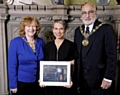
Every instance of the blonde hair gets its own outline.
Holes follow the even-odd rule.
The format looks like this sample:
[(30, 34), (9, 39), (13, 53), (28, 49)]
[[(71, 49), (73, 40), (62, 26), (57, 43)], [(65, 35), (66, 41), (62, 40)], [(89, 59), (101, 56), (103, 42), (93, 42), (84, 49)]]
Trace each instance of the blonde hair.
[(19, 25), (19, 32), (20, 36), (25, 36), (25, 26), (31, 24), (34, 20), (35, 25), (37, 29), (35, 30), (37, 31), (35, 35), (35, 37), (37, 37), (39, 33), (41, 28), (40, 27), (40, 23), (38, 19), (33, 16), (27, 16), (25, 17), (24, 17), (21, 21)]

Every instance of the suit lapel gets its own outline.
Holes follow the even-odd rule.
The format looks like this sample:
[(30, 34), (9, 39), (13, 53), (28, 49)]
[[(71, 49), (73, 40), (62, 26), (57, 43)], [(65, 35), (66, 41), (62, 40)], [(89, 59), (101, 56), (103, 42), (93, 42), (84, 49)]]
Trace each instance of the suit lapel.
[[(79, 46), (80, 45), (79, 53), (80, 51), (81, 53), (82, 42), (84, 38), (85, 37), (81, 34), (81, 30), (80, 32), (81, 36), (80, 34), (81, 37), (79, 37), (80, 42)], [(82, 27), (83, 31), (85, 27), (83, 24)]]
[[(38, 39), (37, 38), (35, 46), (36, 48), (36, 56), (38, 56), (39, 52), (40, 48), (39, 50), (40, 44)], [(38, 43), (39, 43), (39, 44), (38, 45)]]

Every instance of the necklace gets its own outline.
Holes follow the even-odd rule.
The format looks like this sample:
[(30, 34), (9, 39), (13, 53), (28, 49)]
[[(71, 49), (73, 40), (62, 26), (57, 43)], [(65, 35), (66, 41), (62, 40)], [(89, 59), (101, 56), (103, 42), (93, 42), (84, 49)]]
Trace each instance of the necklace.
[(22, 37), (24, 41), (25, 40), (26, 41), (33, 51), (35, 53), (36, 53), (35, 44), (36, 41), (35, 40), (31, 42), (27, 41), (26, 37)]
[(32, 49), (34, 53), (36, 52), (35, 47), (35, 41), (31, 42), (28, 42), (27, 40), (27, 42)]
[(36, 52), (35, 47), (35, 41), (31, 42), (26, 41), (32, 49), (34, 53)]
[(92, 30), (90, 33), (91, 34), (86, 33), (84, 32), (82, 26), (80, 26), (80, 29), (81, 33), (84, 37), (83, 41), (82, 42), (83, 47), (84, 46), (88, 46), (89, 42), (88, 38), (89, 38), (90, 35), (91, 35), (103, 25), (105, 23), (102, 23), (100, 24), (93, 29)]

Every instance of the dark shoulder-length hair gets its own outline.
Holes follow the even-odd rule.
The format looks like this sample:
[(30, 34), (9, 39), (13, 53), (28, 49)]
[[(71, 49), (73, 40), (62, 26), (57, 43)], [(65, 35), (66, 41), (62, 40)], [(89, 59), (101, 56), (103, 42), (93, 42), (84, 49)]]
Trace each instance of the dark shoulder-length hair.
[(38, 19), (33, 16), (27, 16), (25, 17), (24, 17), (21, 21), (19, 25), (19, 32), (20, 36), (25, 36), (25, 26), (29, 25), (34, 21), (36, 28), (36, 32), (35, 37), (38, 37), (38, 35), (40, 31), (41, 27), (40, 29), (40, 23)]

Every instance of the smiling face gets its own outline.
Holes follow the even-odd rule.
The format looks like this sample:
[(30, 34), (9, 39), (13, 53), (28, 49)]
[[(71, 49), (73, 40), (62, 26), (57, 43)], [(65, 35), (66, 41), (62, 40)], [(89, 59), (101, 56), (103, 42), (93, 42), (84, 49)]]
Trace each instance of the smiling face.
[(65, 27), (61, 24), (57, 22), (55, 22), (53, 26), (53, 33), (57, 40), (58, 39), (64, 39), (65, 29)]
[(34, 36), (36, 32), (36, 28), (37, 29), (35, 24), (33, 20), (31, 23), (31, 24), (26, 25), (25, 28), (25, 36), (31, 37), (35, 37)]
[(82, 13), (81, 17), (84, 24), (88, 26), (89, 25), (93, 23), (96, 19), (96, 17), (97, 15), (95, 6), (91, 4), (85, 4), (82, 8)]
[(24, 17), (21, 21), (19, 26), (19, 30), (20, 36), (23, 36), (21, 37), (28, 35), (26, 36), (31, 36), (31, 38), (34, 34), (34, 37), (37, 37), (39, 33), (41, 28), (40, 27), (40, 23), (38, 19), (32, 16), (28, 16)]

